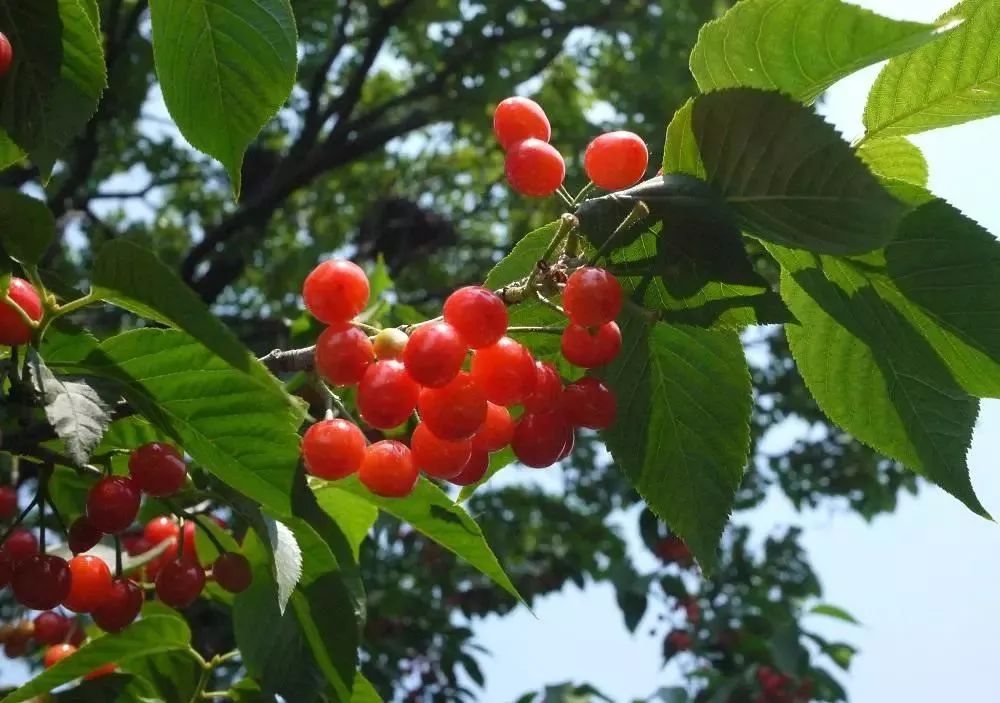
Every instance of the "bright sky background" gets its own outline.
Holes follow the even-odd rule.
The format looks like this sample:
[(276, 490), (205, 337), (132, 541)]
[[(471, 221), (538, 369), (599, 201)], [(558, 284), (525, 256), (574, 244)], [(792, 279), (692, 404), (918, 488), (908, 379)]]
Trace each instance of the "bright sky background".
[[(751, 517), (762, 532), (792, 522), (806, 527), (804, 543), (824, 584), (827, 601), (844, 606), (863, 622), (861, 629), (818, 621), (817, 629), (856, 644), (861, 651), (849, 676), (842, 677), (853, 703), (930, 703), (996, 700), (1000, 618), (996, 584), (1000, 579), (1000, 527), (977, 517), (939, 489), (928, 487), (915, 499), (905, 497), (896, 513), (867, 524), (854, 516), (817, 513), (797, 516), (784, 499), (773, 499)], [(487, 688), (482, 700), (491, 703), (509, 703), (525, 692), (568, 680), (592, 683), (618, 702), (625, 703), (678, 680), (672, 667), (662, 671), (658, 644), (641, 625), (634, 638), (625, 629), (610, 587), (572, 588), (537, 602), (533, 616), (523, 610), (509, 617), (490, 619), (476, 631), (492, 655), (486, 664)], [(931, 188), (995, 233), (1000, 233), (1000, 117), (916, 136), (931, 166)], [(1000, 455), (1000, 401), (985, 402), (970, 455), (973, 484), (987, 509), (1000, 514), (1000, 473), (995, 465)], [(877, 67), (843, 80), (831, 90), (822, 110), (850, 140), (862, 133), (860, 115)], [(947, 0), (859, 0), (855, 3), (895, 18), (931, 21), (954, 3)]]

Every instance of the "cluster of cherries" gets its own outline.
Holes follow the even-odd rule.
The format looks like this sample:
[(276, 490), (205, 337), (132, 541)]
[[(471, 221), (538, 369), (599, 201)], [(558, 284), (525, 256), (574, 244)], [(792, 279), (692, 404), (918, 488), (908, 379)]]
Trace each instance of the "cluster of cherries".
[[(562, 186), (566, 173), (565, 161), (557, 149), (550, 144), (551, 126), (543, 109), (535, 102), (525, 97), (511, 97), (502, 101), (495, 110), (493, 121), (494, 133), (505, 152), (505, 175), (511, 187), (520, 194), (536, 197), (549, 197)], [(584, 169), (591, 182), (601, 188), (612, 191), (628, 188), (641, 180), (648, 166), (648, 149), (640, 137), (630, 131), (614, 131), (597, 136), (587, 147), (584, 157)]]
[[(316, 267), (305, 280), (303, 295), (307, 309), (328, 327), (320, 334), (315, 351), (316, 369), (330, 385), (356, 387), (355, 403), (362, 420), (373, 429), (390, 430), (405, 424), (416, 412), (419, 419), (408, 444), (389, 438), (369, 445), (360, 426), (346, 419), (328, 419), (310, 426), (303, 438), (303, 458), (310, 474), (333, 481), (357, 473), (361, 482), (376, 495), (399, 498), (412, 492), (421, 470), (429, 476), (463, 486), (479, 481), (488, 469), (489, 455), (509, 445), (521, 464), (537, 468), (548, 467), (570, 454), (574, 444), (574, 428), (607, 429), (615, 420), (616, 402), (613, 392), (597, 378), (587, 376), (566, 385), (553, 364), (535, 360), (529, 350), (509, 336), (507, 307), (498, 295), (482, 287), (463, 287), (446, 299), (442, 318), (416, 325), (409, 337), (399, 329), (384, 329), (371, 338), (351, 321), (366, 307), (371, 289), (362, 268), (346, 260), (329, 260)], [(621, 333), (614, 320), (622, 306), (622, 290), (616, 278), (600, 268), (584, 267), (569, 275), (561, 299), (570, 322), (562, 334), (561, 353), (572, 364), (589, 369), (610, 363), (621, 349)], [(523, 410), (516, 421), (510, 411), (515, 406)]]
[(755, 699), (755, 703), (807, 703), (812, 700), (813, 686), (812, 678), (805, 677), (797, 681), (792, 677), (769, 666), (762, 666), (757, 669), (756, 676), (761, 691)]

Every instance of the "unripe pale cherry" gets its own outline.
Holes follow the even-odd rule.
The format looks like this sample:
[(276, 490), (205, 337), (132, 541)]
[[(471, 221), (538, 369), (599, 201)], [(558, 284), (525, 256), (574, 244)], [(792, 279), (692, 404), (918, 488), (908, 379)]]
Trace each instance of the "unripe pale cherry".
[(397, 328), (386, 328), (379, 331), (372, 342), (375, 357), (380, 360), (397, 359), (401, 359), (408, 340), (408, 336), (401, 330)]

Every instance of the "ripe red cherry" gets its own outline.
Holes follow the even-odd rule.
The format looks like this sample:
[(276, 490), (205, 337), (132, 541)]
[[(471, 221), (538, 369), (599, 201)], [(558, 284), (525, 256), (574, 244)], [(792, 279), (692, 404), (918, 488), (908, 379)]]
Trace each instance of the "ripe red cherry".
[(536, 411), (553, 409), (560, 401), (563, 390), (562, 377), (552, 364), (545, 362), (535, 361), (536, 373), (536, 383), (533, 392), (524, 400), (523, 404), (526, 410)]
[(155, 586), (156, 594), (163, 603), (173, 608), (182, 609), (194, 602), (201, 593), (205, 584), (205, 572), (201, 566), (188, 560), (170, 562), (164, 565), (156, 579)]
[(461, 369), (467, 352), (467, 346), (455, 328), (446, 322), (438, 321), (419, 326), (413, 331), (403, 352), (403, 362), (410, 377), (419, 384), (426, 387), (440, 387), (450, 382)]
[(621, 286), (616, 277), (603, 269), (592, 267), (585, 267), (577, 270), (568, 279), (562, 297), (563, 305), (567, 315), (573, 323), (588, 327), (595, 327), (613, 321), (621, 311), (623, 294)]
[(112, 582), (106, 595), (104, 602), (93, 610), (92, 615), (95, 622), (103, 631), (113, 633), (122, 631), (138, 617), (145, 599), (144, 593), (141, 587), (129, 578), (119, 578)]
[(617, 404), (614, 392), (598, 379), (591, 377), (585, 377), (566, 386), (562, 400), (563, 414), (573, 426), (599, 430), (607, 429), (613, 424), (616, 416)]
[(418, 406), (421, 420), (434, 435), (441, 439), (455, 441), (470, 438), (480, 429), (486, 418), (487, 410), (487, 400), (485, 392), (477, 381), (469, 373), (461, 372), (445, 387), (433, 389), (423, 389), (420, 394)]
[(627, 131), (615, 131), (598, 136), (587, 147), (584, 158), (584, 167), (587, 175), (598, 187), (608, 190), (621, 190), (637, 183), (644, 176), (648, 163), (648, 148), (638, 135)]
[(72, 611), (79, 613), (88, 613), (92, 611), (104, 602), (111, 588), (111, 573), (107, 564), (100, 558), (88, 555), (79, 555), (69, 561), (69, 567), (71, 575), (71, 585), (69, 593), (63, 602), (63, 606)]
[(402, 358), (403, 352), (407, 344), (409, 338), (403, 331), (397, 328), (385, 328), (378, 332), (372, 343), (375, 357), (381, 360)]
[(304, 279), (303, 296), (306, 307), (316, 318), (328, 325), (348, 322), (364, 309), (369, 299), (370, 289), (366, 274), (361, 268), (352, 262), (340, 259), (335, 259), (322, 262)]
[(3, 77), (9, 70), (13, 60), (13, 50), (9, 40), (3, 33), (0, 33), (0, 77)]
[(477, 350), (473, 355), (471, 366), (471, 375), (484, 390), (489, 401), (501, 405), (508, 406), (520, 404), (533, 392), (537, 381), (537, 373), (532, 355), (525, 347), (508, 337), (503, 337), (495, 345)]
[(195, 522), (190, 520), (184, 523), (182, 532), (183, 550), (182, 561), (189, 561), (195, 564), (199, 563), (196, 537), (197, 527)]
[(151, 442), (141, 446), (131, 453), (128, 465), (130, 474), (135, 485), (144, 492), (155, 497), (169, 497), (183, 486), (187, 473), (187, 467), (179, 452), (167, 443)]
[(71, 584), (71, 572), (66, 561), (54, 555), (36, 554), (18, 564), (12, 577), (12, 588), (15, 600), (25, 607), (35, 610), (50, 610), (61, 604), (69, 595)]
[(558, 461), (572, 435), (572, 430), (560, 411), (556, 411), (526, 412), (517, 423), (511, 445), (515, 455), (522, 464), (535, 468), (545, 468)]
[(114, 673), (117, 669), (117, 664), (112, 663), (108, 663), (98, 667), (89, 673), (83, 676), (84, 681), (88, 681), (92, 680)]
[(520, 194), (536, 197), (546, 197), (555, 192), (563, 182), (565, 175), (565, 163), (558, 151), (549, 144), (539, 139), (530, 138), (513, 145), (507, 153), (505, 161), (505, 171), (507, 179), (513, 189)]
[(18, 498), (16, 489), (13, 486), (5, 485), (0, 487), (0, 520), (9, 520), (16, 516), (18, 512)]
[(509, 444), (513, 436), (514, 424), (509, 411), (503, 406), (488, 402), (486, 418), (483, 423), (471, 440), (472, 449), (481, 452), (488, 452), (499, 451)]
[(471, 454), (471, 444), (468, 439), (453, 441), (440, 439), (431, 432), (424, 423), (420, 423), (413, 431), (410, 443), (413, 458), (419, 468), (432, 477), (443, 479), (449, 479), (459, 474), (467, 463)]
[(5, 553), (0, 556), (0, 588), (4, 587), (10, 584), (13, 576), (14, 566), (10, 559)]
[[(15, 346), (25, 344), (31, 340), (33, 330), (10, 304), (5, 302), (0, 302), (0, 345)], [(25, 312), (30, 319), (38, 321), (43, 317), (43, 307), (41, 299), (36, 289), (28, 282), (21, 278), (11, 277), (9, 281), (8, 295), (13, 302)]]
[(575, 434), (571, 427), (567, 437), (566, 442), (558, 458), (560, 461), (570, 456), (572, 453), (575, 446)]
[(228, 552), (219, 556), (214, 563), (212, 569), (213, 577), (220, 587), (231, 593), (240, 593), (247, 589), (252, 583), (252, 571), (249, 561), (240, 553)]
[(369, 446), (359, 471), (359, 479), (373, 494), (384, 497), (395, 498), (404, 497), (410, 494), (415, 486), (419, 476), (419, 470), (408, 447), (400, 442), (393, 440), (383, 440)]
[(136, 518), (140, 505), (141, 495), (139, 490), (131, 479), (118, 476), (101, 478), (91, 489), (87, 499), (87, 517), (93, 526), (108, 534), (121, 532), (128, 528)]
[(470, 458), (459, 474), (448, 481), (454, 485), (465, 486), (476, 483), (482, 479), (489, 467), (490, 458), (488, 452), (474, 449), (471, 454)]
[(177, 539), (180, 535), (181, 528), (172, 518), (165, 516), (158, 516), (149, 521), (145, 526), (143, 530), (143, 536), (151, 546), (155, 546), (169, 539)]
[(334, 419), (319, 422), (311, 426), (303, 436), (302, 449), (306, 470), (312, 475), (328, 480), (336, 480), (344, 478), (356, 472), (360, 466), (367, 442), (363, 432), (354, 424), (342, 419)]
[(346, 323), (341, 323), (327, 328), (318, 338), (315, 353), (316, 367), (322, 377), (335, 386), (348, 386), (358, 384), (369, 366), (374, 361), (374, 350), (371, 342), (363, 331)]
[(50, 611), (44, 611), (34, 618), (34, 638), (38, 643), (48, 645), (55, 645), (64, 641), (69, 634), (72, 624), (72, 620), (58, 613)]
[(443, 307), (443, 314), (445, 321), (452, 325), (460, 334), (466, 346), (472, 349), (477, 349), (493, 345), (505, 334), (508, 324), (508, 311), (501, 298), (488, 289), (477, 286), (469, 286), (458, 289), (447, 298)]
[(394, 360), (375, 362), (367, 369), (358, 387), (356, 403), (360, 414), (367, 423), (379, 429), (391, 429), (405, 422), (415, 409), (420, 391), (420, 386), (410, 377), (402, 363)]
[(68, 544), (71, 550), (74, 555), (88, 551), (98, 544), (103, 536), (102, 532), (92, 525), (85, 515), (76, 519), (71, 525), (68, 531)]
[(622, 342), (622, 338), (618, 325), (613, 321), (596, 328), (593, 332), (587, 328), (579, 325), (573, 324), (568, 325), (562, 334), (561, 343), (561, 352), (565, 359), (574, 365), (584, 368), (593, 368), (605, 365), (613, 361), (620, 351)]
[(37, 554), (38, 550), (38, 543), (37, 539), (33, 533), (27, 529), (22, 527), (18, 527), (13, 529), (2, 546), (2, 552), (10, 561), (15, 566), (21, 562)]
[(505, 150), (517, 143), (529, 138), (534, 138), (547, 142), (551, 136), (551, 128), (547, 116), (539, 104), (530, 99), (522, 97), (509, 97), (498, 104), (493, 117), (493, 128), (498, 141)]
[(48, 648), (45, 653), (43, 659), (43, 665), (46, 669), (50, 668), (62, 660), (77, 652), (77, 647), (70, 644), (57, 644)]

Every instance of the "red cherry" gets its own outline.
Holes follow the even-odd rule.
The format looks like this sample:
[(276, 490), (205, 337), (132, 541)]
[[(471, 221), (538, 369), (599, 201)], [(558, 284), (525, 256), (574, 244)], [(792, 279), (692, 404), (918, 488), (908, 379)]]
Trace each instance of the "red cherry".
[(13, 60), (13, 49), (7, 37), (2, 33), (0, 33), (0, 77), (3, 77), (9, 70)]
[(50, 668), (62, 660), (77, 652), (77, 647), (70, 644), (57, 644), (47, 649), (43, 657), (43, 665), (46, 669)]
[(15, 599), (22, 605), (33, 610), (50, 610), (61, 604), (69, 594), (71, 586), (71, 574), (67, 561), (54, 555), (36, 554), (18, 564), (12, 577), (12, 588)]
[(112, 582), (104, 602), (94, 609), (92, 614), (95, 624), (106, 632), (114, 633), (122, 631), (138, 617), (145, 600), (143, 589), (131, 579), (119, 578)]
[(311, 426), (303, 436), (302, 449), (305, 466), (309, 473), (322, 479), (335, 480), (344, 478), (356, 472), (360, 466), (367, 443), (364, 433), (354, 424), (342, 419), (321, 421)]
[(29, 640), (20, 641), (22, 640), (11, 639), (4, 643), (3, 650), (4, 656), (10, 659), (17, 659), (27, 655), (29, 648)]
[(423, 389), (420, 394), (418, 406), (421, 420), (434, 435), (443, 440), (456, 441), (469, 438), (479, 430), (486, 418), (487, 408), (487, 398), (481, 386), (467, 373), (461, 372), (445, 387), (434, 389)]
[(616, 416), (617, 404), (614, 392), (598, 379), (591, 377), (585, 377), (566, 386), (563, 396), (562, 409), (568, 421), (575, 426), (598, 430), (606, 429), (613, 424)]
[(508, 406), (520, 404), (533, 393), (537, 379), (537, 373), (532, 355), (525, 347), (508, 337), (503, 337), (494, 345), (474, 351), (471, 367), (471, 375), (484, 390), (489, 401), (501, 405)]
[(195, 601), (204, 588), (206, 577), (203, 569), (199, 564), (186, 560), (180, 561), (173, 561), (165, 564), (157, 577), (155, 584), (156, 594), (164, 604), (177, 609), (185, 608)]
[(471, 485), (481, 480), (485, 474), (489, 467), (490, 459), (489, 455), (486, 451), (478, 450), (473, 450), (469, 460), (458, 475), (449, 479), (449, 482), (455, 485), (464, 486)]
[(366, 334), (359, 329), (346, 323), (328, 327), (318, 338), (315, 353), (316, 367), (321, 376), (335, 386), (348, 386), (358, 384), (369, 366), (374, 361), (374, 352), (372, 344)]
[(648, 149), (640, 137), (632, 132), (624, 131), (615, 131), (598, 136), (587, 147), (584, 158), (584, 167), (587, 175), (598, 187), (608, 190), (619, 190), (633, 185), (642, 179), (648, 165)]
[(374, 494), (382, 497), (393, 498), (405, 497), (413, 491), (419, 476), (419, 471), (409, 448), (400, 442), (392, 440), (383, 440), (369, 446), (359, 471), (359, 480)]
[(522, 97), (509, 97), (498, 104), (493, 116), (493, 129), (498, 141), (505, 150), (517, 143), (529, 138), (534, 138), (547, 142), (551, 136), (551, 129), (547, 116), (539, 104), (530, 99)]
[(0, 589), (10, 584), (13, 576), (14, 566), (10, 559), (6, 554), (0, 555)]
[(18, 514), (18, 497), (16, 489), (13, 486), (5, 485), (0, 487), (0, 520), (10, 520)]
[(521, 417), (516, 425), (511, 445), (515, 455), (522, 464), (535, 468), (545, 468), (558, 461), (572, 435), (571, 429), (560, 411), (544, 411), (542, 412), (528, 412)]
[(23, 527), (18, 527), (13, 529), (2, 546), (2, 551), (14, 566), (28, 558), (38, 554), (38, 541), (34, 534), (29, 530)]
[(509, 411), (503, 406), (488, 402), (486, 417), (481, 427), (471, 439), (472, 449), (484, 452), (499, 451), (509, 444), (513, 436), (514, 424)]
[(561, 352), (565, 359), (574, 365), (584, 368), (594, 368), (608, 364), (615, 359), (620, 351), (622, 343), (621, 333), (618, 326), (615, 322), (610, 322), (596, 328), (593, 332), (588, 328), (574, 324), (568, 325), (562, 334), (561, 343)]
[(141, 446), (131, 453), (128, 465), (130, 474), (135, 485), (144, 492), (155, 497), (164, 497), (172, 495), (183, 486), (187, 473), (187, 467), (179, 452), (167, 443), (152, 442)]
[[(14, 346), (25, 344), (31, 340), (33, 330), (23, 319), (11, 304), (0, 301), (0, 345)], [(29, 318), (37, 322), (43, 317), (43, 307), (41, 299), (36, 289), (29, 283), (21, 278), (10, 277), (7, 294), (13, 302), (25, 312)], [(0, 62), (2, 62), (2, 46), (0, 46)]]
[(458, 289), (447, 298), (443, 307), (443, 318), (456, 329), (461, 336), (466, 346), (472, 349), (477, 349), (493, 345), (506, 333), (509, 319), (507, 309), (500, 297), (486, 288), (475, 286), (469, 286)]
[(92, 525), (85, 515), (76, 519), (71, 525), (68, 531), (68, 544), (71, 550), (74, 555), (88, 551), (98, 544), (103, 536), (102, 532)]
[(559, 403), (562, 396), (563, 388), (562, 378), (553, 365), (547, 362), (535, 361), (536, 373), (536, 383), (533, 392), (524, 400), (523, 404), (526, 410), (537, 411), (553, 409)]
[(421, 423), (414, 429), (410, 443), (413, 458), (419, 468), (432, 477), (443, 479), (449, 479), (459, 474), (468, 462), (471, 454), (471, 444), (468, 439), (453, 441), (440, 439), (431, 432), (425, 424)]
[(113, 663), (108, 663), (98, 667), (89, 673), (83, 676), (83, 679), (87, 681), (93, 680), (113, 673), (117, 670), (117, 665)]
[(361, 268), (352, 262), (340, 259), (335, 259), (322, 262), (304, 279), (303, 296), (306, 307), (315, 317), (324, 323), (330, 325), (348, 322), (364, 309), (369, 299), (370, 287), (366, 274)]
[(131, 556), (141, 555), (154, 547), (143, 535), (128, 535), (122, 537), (122, 544), (126, 551)]
[(34, 618), (34, 638), (38, 643), (48, 645), (55, 645), (61, 643), (68, 637), (73, 623), (71, 619), (53, 611), (44, 611)]
[(692, 645), (692, 636), (687, 631), (681, 630), (673, 630), (667, 636), (667, 643), (669, 647), (675, 651), (685, 651), (690, 649)]
[(565, 459), (571, 455), (575, 446), (575, 434), (571, 427), (567, 437), (566, 442), (558, 458), (559, 461)]
[(212, 569), (213, 577), (220, 587), (231, 593), (240, 593), (246, 590), (252, 583), (252, 571), (250, 563), (241, 553), (228, 552), (219, 556), (214, 563)]
[(71, 626), (68, 638), (69, 644), (79, 648), (87, 639), (87, 635), (80, 623), (74, 620), (75, 621), (71, 621)]
[(108, 534), (114, 534), (126, 530), (136, 518), (140, 505), (141, 495), (139, 490), (131, 479), (118, 476), (101, 478), (91, 489), (87, 499), (87, 517), (93, 526)]
[(562, 295), (562, 302), (568, 317), (573, 323), (587, 327), (595, 327), (613, 321), (621, 311), (623, 295), (621, 286), (616, 277), (603, 269), (592, 267), (584, 267), (575, 271), (568, 279)]
[(451, 381), (460, 370), (465, 359), (467, 348), (462, 338), (454, 327), (446, 322), (438, 321), (419, 326), (411, 335), (403, 353), (403, 362), (410, 377), (419, 384), (426, 387), (440, 387)]
[(143, 536), (151, 546), (155, 546), (169, 539), (177, 539), (180, 535), (181, 528), (176, 521), (169, 517), (165, 516), (158, 516), (149, 521), (145, 526), (143, 530)]
[(190, 520), (184, 523), (183, 532), (183, 552), (182, 561), (189, 561), (195, 564), (199, 563), (197, 548), (196, 535), (197, 527), (195, 522)]
[(402, 363), (394, 360), (374, 362), (366, 371), (358, 387), (356, 402), (359, 413), (368, 424), (379, 429), (391, 429), (405, 422), (416, 408), (420, 387), (408, 374)]
[(513, 189), (520, 194), (535, 197), (546, 197), (555, 192), (563, 182), (565, 175), (565, 162), (559, 152), (549, 144), (539, 139), (531, 138), (519, 142), (510, 148), (505, 158), (505, 171), (507, 179)]
[(107, 564), (101, 559), (95, 556), (85, 555), (79, 555), (70, 560), (68, 565), (71, 573), (71, 585), (69, 595), (63, 600), (63, 606), (72, 611), (79, 613), (89, 613), (104, 602), (111, 588), (111, 573)]
[(408, 336), (398, 328), (385, 328), (378, 332), (372, 343), (375, 357), (381, 360), (392, 359), (401, 359), (405, 348), (408, 342)]

